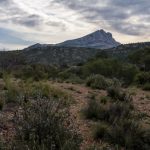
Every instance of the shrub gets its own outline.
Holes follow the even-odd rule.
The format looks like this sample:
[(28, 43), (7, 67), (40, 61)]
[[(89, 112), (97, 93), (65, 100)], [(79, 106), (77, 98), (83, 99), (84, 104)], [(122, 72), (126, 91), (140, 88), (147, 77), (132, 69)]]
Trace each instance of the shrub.
[(1, 95), (0, 98), (0, 110), (2, 110), (5, 102), (4, 99), (2, 99)]
[(93, 133), (94, 137), (96, 140), (101, 139), (112, 144), (117, 145), (121, 148), (122, 147), (129, 150), (138, 150), (136, 149), (145, 150), (149, 150), (150, 146), (150, 131), (146, 130), (143, 130), (143, 129), (139, 123), (140, 122), (133, 121), (129, 119), (121, 119), (116, 122), (110, 125), (109, 125), (105, 123), (97, 123), (99, 124), (95, 126)]
[(19, 95), (20, 97), (20, 88), (11, 81), (10, 77), (6, 77), (5, 79), (4, 77), (6, 92), (5, 93), (6, 103), (12, 103), (10, 102), (16, 103), (18, 100)]
[(103, 98), (102, 96), (100, 100), (102, 104), (106, 104), (108, 102), (109, 98), (110, 97), (103, 96)]
[(139, 85), (143, 85), (148, 82), (149, 84), (150, 82), (150, 72), (142, 72), (138, 74), (137, 74), (135, 78), (136, 83)]
[(0, 78), (3, 78), (3, 74), (0, 70)]
[(32, 78), (33, 80), (38, 81), (43, 79), (47, 79), (48, 77), (48, 73), (45, 69), (45, 66), (37, 64), (35, 65), (25, 66), (22, 71), (22, 75), (24, 79)]
[(119, 76), (121, 76), (118, 78), (121, 78), (124, 82), (125, 85), (129, 85), (133, 82), (136, 75), (139, 71), (138, 68), (133, 65), (129, 64), (123, 64), (121, 72)]
[(115, 103), (109, 105), (108, 110), (107, 108), (106, 113), (107, 115), (105, 117), (105, 121), (109, 122), (110, 123), (116, 122), (121, 119), (123, 119), (130, 118), (132, 115), (133, 106), (131, 104), (119, 102), (115, 102)]
[(78, 76), (74, 74), (71, 74), (69, 78), (65, 80), (67, 81), (66, 82), (74, 83), (75, 85), (75, 83), (79, 84), (83, 83), (83, 80)]
[(0, 89), (1, 91), (4, 90), (5, 86), (5, 83), (2, 81), (0, 81)]
[(58, 75), (58, 77), (62, 79), (62, 80), (66, 80), (67, 79), (71, 76), (74, 75), (73, 73), (69, 72), (66, 70), (67, 71), (60, 72)]
[(113, 144), (117, 144), (124, 147), (125, 149), (132, 150), (138, 150), (136, 149), (144, 150), (148, 150), (150, 147), (150, 146), (149, 142), (150, 138), (146, 136), (147, 131), (144, 131), (138, 122), (129, 120), (130, 119), (124, 119), (114, 124), (109, 128), (108, 133), (107, 141), (108, 141)]
[(109, 123), (113, 123), (115, 121), (119, 120), (121, 118), (130, 118), (132, 114), (133, 106), (129, 103), (123, 102), (125, 103), (121, 102), (116, 102), (112, 104), (109, 104), (111, 103), (105, 104), (101, 103), (101, 101), (94, 99), (89, 99), (87, 107), (83, 110), (83, 112), (84, 116), (88, 119), (98, 120), (101, 121), (105, 121)]
[(116, 78), (113, 78), (112, 82), (112, 86), (117, 87), (121, 87), (122, 83)]
[(123, 101), (130, 102), (132, 99), (130, 94), (128, 94), (120, 89), (120, 88), (112, 86), (113, 87), (108, 88), (107, 91), (108, 96), (112, 98), (112, 99), (118, 101), (116, 100)]
[(81, 69), (82, 69), (82, 71), (83, 75), (87, 77), (88, 76), (93, 73), (94, 74), (99, 74), (103, 75), (107, 77), (112, 77), (117, 76), (120, 71), (120, 70), (122, 66), (120, 62), (118, 60), (110, 58), (96, 58), (88, 62), (84, 65), (83, 65)]
[(148, 91), (150, 91), (150, 83), (147, 83), (143, 85), (143, 90)]
[(42, 82), (39, 82), (32, 84), (31, 87), (30, 95), (34, 97), (36, 97), (38, 93), (41, 93), (41, 96), (44, 97), (49, 98), (51, 97), (56, 98), (60, 98), (65, 100), (66, 104), (69, 104), (73, 102), (72, 99), (71, 95), (64, 91), (51, 85), (47, 83)]
[(63, 102), (65, 102), (61, 99), (48, 98), (44, 98), (39, 95), (36, 99), (34, 99), (29, 103), (23, 103), (22, 108), (22, 109), (17, 111), (15, 119), (16, 127), (16, 135), (13, 143), (12, 146), (13, 149), (23, 149), (27, 150), (28, 149), (45, 150), (49, 150), (50, 148), (54, 150), (62, 150), (60, 149), (70, 150), (68, 149), (78, 150), (80, 145), (81, 140), (79, 135), (77, 134), (76, 130), (73, 125), (73, 121), (69, 116), (69, 110), (65, 108)]
[(93, 131), (93, 135), (94, 139), (98, 140), (96, 139), (102, 139), (106, 138), (107, 134), (108, 130), (107, 132), (109, 126), (105, 123), (101, 123), (103, 122), (99, 123), (98, 123), (95, 127)]
[(103, 104), (100, 104), (102, 103), (94, 98), (93, 99), (89, 99), (88, 102), (87, 107), (83, 109), (83, 113), (86, 118), (88, 119), (92, 119), (99, 120), (97, 119), (101, 120), (105, 118), (105, 107), (104, 109)]
[(86, 82), (87, 86), (89, 86), (93, 88), (100, 89), (106, 89), (109, 85), (108, 81), (103, 77), (105, 76), (99, 75), (90, 75), (92, 76), (88, 77)]

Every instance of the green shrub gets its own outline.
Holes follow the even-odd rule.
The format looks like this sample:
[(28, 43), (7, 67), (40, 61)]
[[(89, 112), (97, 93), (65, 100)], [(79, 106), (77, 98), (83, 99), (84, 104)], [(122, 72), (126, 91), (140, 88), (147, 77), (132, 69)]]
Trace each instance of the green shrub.
[(150, 72), (142, 72), (138, 74), (137, 74), (135, 78), (136, 83), (139, 85), (144, 85), (146, 83), (150, 83)]
[(133, 106), (131, 104), (123, 102), (116, 102), (114, 103), (109, 105), (109, 107), (107, 109), (105, 115), (106, 113), (105, 117), (105, 121), (110, 122), (108, 123), (113, 123), (115, 120), (115, 122), (121, 119), (123, 119), (130, 118), (132, 115)]
[(105, 108), (103, 104), (98, 100), (97, 101), (94, 97), (93, 99), (89, 99), (88, 102), (88, 103), (87, 107), (83, 109), (83, 113), (84, 115), (87, 119), (102, 120), (105, 118), (105, 112), (106, 114), (105, 109)]
[(19, 92), (21, 92), (20, 88), (16, 85), (14, 85), (16, 84), (12, 82), (10, 77), (6, 77), (5, 79), (4, 77), (6, 91), (5, 92), (6, 103), (16, 103), (17, 102), (19, 97), (21, 93)]
[(109, 97), (104, 96), (100, 98), (100, 100), (102, 104), (106, 104), (109, 100)]
[(128, 85), (132, 83), (133, 82), (136, 75), (139, 71), (139, 69), (134, 65), (127, 63), (123, 63), (123, 62), (113, 58), (97, 58), (97, 57), (93, 59), (84, 64), (81, 68), (81, 73), (83, 77), (86, 77), (91, 75), (92, 74), (100, 74), (108, 78), (114, 78), (114, 77), (119, 79), (123, 81), (124, 85)]
[(62, 79), (63, 80), (69, 79), (69, 77), (75, 75), (73, 73), (69, 72), (66, 70), (67, 71), (60, 72), (58, 75), (58, 77)]
[(99, 124), (95, 126), (93, 133), (95, 139), (97, 140), (101, 139), (114, 145), (118, 145), (119, 148), (124, 147), (125, 149), (132, 150), (138, 150), (136, 149), (145, 150), (149, 150), (150, 146), (150, 131), (148, 130), (143, 130), (142, 126), (138, 123), (140, 122), (132, 121), (129, 119), (121, 119), (116, 122), (112, 123), (114, 124), (109, 125), (105, 123), (97, 123)]
[(133, 53), (129, 55), (129, 58), (132, 63), (137, 65), (140, 69), (146, 71), (150, 71), (150, 48), (148, 47), (146, 47), (146, 48), (138, 50), (139, 51), (136, 51)]
[(91, 76), (87, 78), (86, 85), (96, 89), (105, 89), (109, 86), (109, 82), (103, 77), (105, 76), (99, 75), (91, 75)]
[(121, 87), (122, 85), (122, 84), (117, 78), (113, 78), (112, 81), (112, 86), (115, 87)]
[(3, 74), (0, 70), (0, 78), (3, 78)]
[(75, 85), (75, 83), (80, 84), (84, 82), (80, 77), (74, 74), (71, 74), (67, 80), (66, 78), (66, 82), (74, 83)]
[(99, 123), (95, 126), (95, 127), (93, 131), (93, 136), (95, 140), (99, 139), (103, 139), (106, 138), (106, 137), (108, 133), (108, 131), (107, 131), (109, 127), (106, 123), (101, 123), (103, 122)]
[(120, 62), (116, 59), (110, 58), (96, 58), (92, 60), (86, 63), (85, 62), (85, 66), (84, 64), (81, 69), (82, 71), (83, 76), (87, 77), (88, 76), (92, 74), (92, 73), (95, 74), (99, 74), (103, 75), (107, 77), (112, 77), (116, 76), (117, 78), (118, 73), (119, 73), (122, 66)]
[(150, 142), (149, 144), (150, 137), (146, 136), (147, 131), (144, 131), (138, 122), (125, 119), (123, 119), (116, 123), (111, 126), (108, 131), (107, 141), (109, 141), (111, 143), (116, 145), (117, 144), (124, 147), (125, 149), (132, 150), (138, 150), (136, 149), (144, 150), (148, 150), (150, 147)]
[(79, 135), (77, 134), (76, 130), (73, 125), (73, 121), (69, 116), (69, 110), (65, 108), (63, 102), (65, 102), (61, 99), (48, 98), (44, 98), (39, 95), (36, 99), (34, 99), (29, 103), (25, 103), (21, 106), (22, 110), (17, 112), (15, 117), (16, 129), (16, 135), (13, 142), (12, 147), (12, 149), (23, 149), (28, 150), (26, 149), (33, 150), (33, 149), (40, 150), (47, 150), (51, 149), (56, 150), (61, 150), (63, 149), (68, 150), (72, 149), (73, 150), (77, 150), (79, 149), (81, 140)]
[(2, 110), (5, 102), (4, 100), (0, 95), (0, 110)]
[(113, 87), (108, 88), (107, 91), (108, 96), (112, 98), (112, 99), (118, 101), (116, 100), (123, 101), (130, 102), (132, 99), (131, 95), (126, 93), (127, 92), (122, 91), (120, 88), (112, 86)]
[(31, 89), (29, 94), (34, 97), (36, 97), (38, 93), (41, 93), (41, 96), (48, 98), (53, 97), (53, 98), (57, 98), (64, 99), (67, 105), (73, 102), (72, 100), (73, 98), (72, 99), (71, 95), (64, 91), (51, 85), (47, 83), (41, 82), (36, 82), (38, 83), (31, 84), (30, 87)]
[(133, 65), (129, 64), (123, 64), (121, 71), (119, 75), (120, 77), (118, 78), (121, 78), (124, 82), (125, 85), (129, 85), (134, 81), (135, 77), (139, 71), (138, 68)]
[(143, 90), (148, 91), (150, 91), (150, 83), (147, 83), (143, 85)]
[(129, 103), (123, 102), (125, 103), (121, 102), (117, 102), (110, 104), (111, 103), (105, 104), (101, 103), (101, 101), (99, 100), (93, 99), (89, 99), (88, 104), (86, 108), (84, 108), (83, 112), (84, 116), (88, 119), (98, 120), (101, 121), (105, 121), (109, 123), (113, 123), (115, 121), (119, 120), (121, 118), (130, 118), (132, 114), (133, 106)]

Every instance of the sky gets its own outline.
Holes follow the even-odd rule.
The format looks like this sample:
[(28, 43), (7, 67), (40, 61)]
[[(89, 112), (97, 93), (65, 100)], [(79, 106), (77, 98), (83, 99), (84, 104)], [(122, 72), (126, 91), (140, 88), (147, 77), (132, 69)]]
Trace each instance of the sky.
[(69, 39), (74, 39), (85, 35), (100, 29), (103, 29), (108, 32), (111, 32), (116, 40), (122, 43), (130, 43), (139, 42), (150, 41), (150, 0), (0, 0), (0, 49), (21, 49), (30, 45), (37, 43), (52, 44), (62, 42)]

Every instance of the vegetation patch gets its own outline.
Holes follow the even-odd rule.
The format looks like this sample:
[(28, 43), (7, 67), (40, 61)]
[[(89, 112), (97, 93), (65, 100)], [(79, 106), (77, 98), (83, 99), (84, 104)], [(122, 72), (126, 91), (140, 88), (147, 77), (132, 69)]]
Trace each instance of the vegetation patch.
[(108, 88), (108, 87), (110, 84), (104, 76), (100, 75), (91, 75), (91, 76), (87, 78), (86, 83), (86, 85), (96, 89), (103, 89), (103, 90), (107, 88)]
[(150, 129), (145, 129), (142, 127), (141, 116), (140, 118), (135, 115), (135, 111), (132, 102), (131, 96), (129, 95), (124, 91), (117, 87), (110, 87), (112, 88), (107, 90), (108, 94), (107, 97), (102, 97), (101, 101), (95, 97), (91, 97), (86, 108), (84, 108), (83, 112), (84, 116), (88, 119), (92, 119), (98, 123), (93, 127), (93, 137), (96, 141), (101, 139), (102, 140), (109, 143), (115, 145), (113, 146), (117, 145), (119, 149), (123, 148), (131, 150), (135, 150), (139, 149), (143, 150), (147, 150), (150, 148), (149, 139), (150, 141), (149, 131)]

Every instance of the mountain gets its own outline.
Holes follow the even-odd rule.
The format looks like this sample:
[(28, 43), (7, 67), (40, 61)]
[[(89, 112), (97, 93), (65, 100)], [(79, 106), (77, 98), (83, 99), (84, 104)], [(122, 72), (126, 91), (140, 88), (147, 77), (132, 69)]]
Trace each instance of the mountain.
[(61, 43), (55, 44), (40, 44), (38, 43), (34, 45), (30, 46), (24, 50), (28, 50), (36, 48), (36, 49), (40, 49), (45, 48), (50, 46), (65, 47), (79, 47), (90, 48), (101, 49), (105, 49), (114, 48), (120, 45), (120, 43), (118, 42), (113, 38), (111, 33), (107, 32), (106, 32), (102, 29), (101, 29), (80, 38), (72, 40), (69, 40)]
[(116, 47), (121, 44), (118, 42), (113, 38), (111, 33), (107, 32), (106, 32), (103, 30), (99, 30), (97, 31), (96, 31), (92, 33), (77, 39), (71, 40), (69, 40), (55, 45), (57, 46), (74, 47), (86, 47), (91, 48), (106, 49)]

